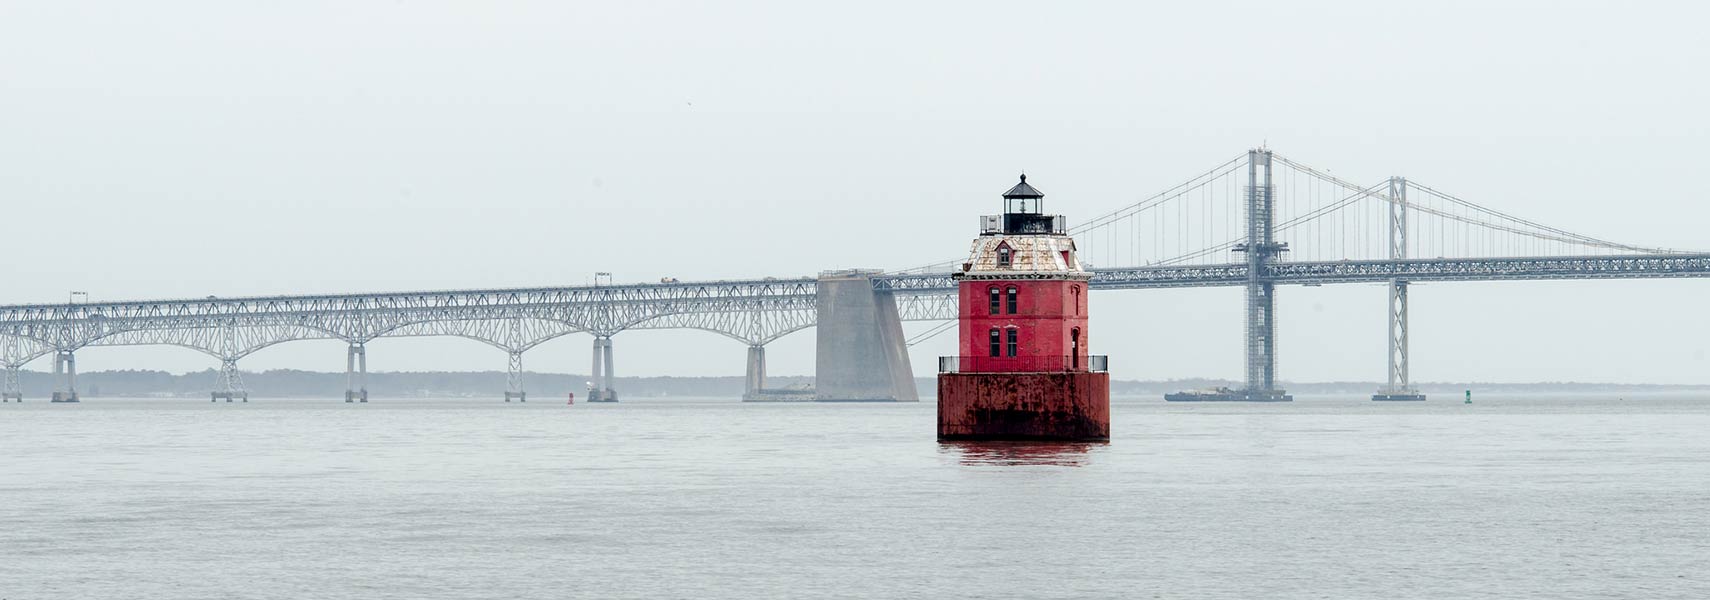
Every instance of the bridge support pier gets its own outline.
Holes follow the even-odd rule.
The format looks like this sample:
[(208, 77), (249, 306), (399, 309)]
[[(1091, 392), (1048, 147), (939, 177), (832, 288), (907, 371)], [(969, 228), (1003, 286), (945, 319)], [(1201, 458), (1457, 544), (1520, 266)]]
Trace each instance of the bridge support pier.
[(238, 370), (236, 358), (222, 358), (222, 365), (216, 384), (215, 390), (210, 393), (210, 402), (216, 402), (222, 398), (229, 403), (237, 399), (247, 404), (248, 394)]
[(756, 344), (748, 347), (747, 354), (745, 385), (743, 400), (747, 402), (762, 400), (762, 393), (765, 387), (766, 367), (765, 349), (763, 345)]
[(872, 279), (881, 271), (850, 270), (821, 273), (817, 286), (817, 312), (815, 401), (844, 401), (915, 402), (919, 401), (895, 297), (891, 292), (875, 290)]
[(593, 344), (591, 376), (591, 384), (588, 402), (617, 402), (618, 398), (613, 386), (615, 371), (613, 363), (613, 347), (611, 335), (596, 335)]
[(366, 354), (364, 342), (351, 342), (347, 354), (347, 390), (345, 396), (345, 403), (357, 402), (368, 403), (368, 391), (366, 387)]
[(753, 345), (748, 348), (747, 355), (747, 365), (745, 381), (745, 393), (758, 393), (765, 388), (766, 372), (766, 354), (764, 345)]
[(50, 401), (56, 403), (75, 403), (80, 401), (76, 386), (76, 369), (74, 351), (70, 350), (57, 350), (54, 356), (54, 376), (56, 388), (51, 397)]
[(20, 403), (24, 402), (21, 391), (20, 370), (26, 362), (21, 341), (17, 336), (5, 336), (0, 344), (0, 356), (4, 361), (4, 381), (0, 388), (0, 402), (8, 402), (15, 399)]
[(507, 388), (504, 394), (505, 402), (509, 403), (514, 398), (521, 402), (526, 402), (526, 392), (523, 385), (522, 374), (522, 351), (512, 351), (508, 353)]
[(21, 365), (11, 364), (6, 364), (4, 368), (4, 381), (0, 388), (0, 402), (9, 402), (14, 399), (22, 404), (23, 400), (20, 382), (20, 373)]

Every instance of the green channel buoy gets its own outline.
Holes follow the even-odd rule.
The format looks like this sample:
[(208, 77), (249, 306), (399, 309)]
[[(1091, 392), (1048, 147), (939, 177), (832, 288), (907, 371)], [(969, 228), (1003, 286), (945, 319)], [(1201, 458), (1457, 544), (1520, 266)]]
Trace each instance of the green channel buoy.
[(1465, 399), (1464, 404), (1472, 404), (1472, 396), (1470, 390), (1465, 390)]

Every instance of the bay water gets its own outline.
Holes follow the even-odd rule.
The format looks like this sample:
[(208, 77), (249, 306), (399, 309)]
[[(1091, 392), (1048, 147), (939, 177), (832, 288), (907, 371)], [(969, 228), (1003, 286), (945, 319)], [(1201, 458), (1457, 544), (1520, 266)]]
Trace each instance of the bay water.
[(1290, 404), (1172, 404), (1155, 397), (1114, 399), (1113, 439), (1107, 444), (940, 444), (934, 440), (934, 404), (745, 404), (730, 398), (644, 398), (603, 405), (464, 399), (254, 399), (246, 404), (184, 399), (89, 399), (77, 405), (0, 404), (0, 598), (939, 598), (1710, 598), (1710, 393), (1475, 396), (1475, 405), (1442, 394), (1422, 403), (1377, 403), (1355, 396), (1305, 396)]

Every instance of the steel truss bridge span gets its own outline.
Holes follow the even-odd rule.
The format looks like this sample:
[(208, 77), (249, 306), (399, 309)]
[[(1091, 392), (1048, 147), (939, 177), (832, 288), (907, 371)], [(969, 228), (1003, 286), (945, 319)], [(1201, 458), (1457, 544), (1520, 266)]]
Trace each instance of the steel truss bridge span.
[[(913, 397), (906, 346), (948, 329), (956, 317), (956, 259), (898, 272), (836, 271), (814, 277), (514, 289), (196, 299), (0, 306), (0, 362), (5, 366), (4, 399), (18, 398), (17, 374), (24, 363), (52, 354), (57, 398), (75, 399), (75, 350), (90, 346), (166, 344), (192, 348), (219, 359), (222, 366), (214, 397), (243, 393), (236, 361), (270, 345), (305, 339), (336, 339), (349, 343), (347, 400), (365, 398), (366, 343), (379, 337), (458, 336), (487, 343), (509, 355), (506, 399), (523, 396), (521, 355), (545, 341), (577, 332), (593, 335), (593, 399), (612, 399), (612, 335), (631, 329), (698, 329), (718, 333), (748, 345), (748, 390), (764, 391), (764, 345), (789, 333), (818, 326), (818, 399), (839, 400)], [(1095, 266), (1091, 290), (1229, 286), (1245, 288), (1245, 398), (1288, 399), (1276, 383), (1276, 286), (1382, 282), (1388, 289), (1388, 378), (1376, 399), (1423, 399), (1408, 383), (1408, 284), (1420, 282), (1710, 277), (1710, 254), (1623, 243), (1576, 233), (1516, 216), (1399, 176), (1358, 185), (1262, 148), (1248, 151), (1180, 184), (1072, 227), (1078, 259)], [(944, 321), (911, 341), (902, 338), (900, 321)]]
[[(1710, 253), (1679, 254), (1494, 258), (1482, 259), (1421, 259), (1289, 262), (1274, 262), (1263, 266), (1260, 278), (1278, 284), (1314, 285), (1344, 283), (1385, 283), (1397, 279), (1418, 282), (1679, 278), (1710, 277)], [(1249, 265), (1242, 263), (1093, 269), (1094, 275), (1088, 287), (1097, 290), (1237, 286), (1248, 283)], [(953, 292), (955, 284), (949, 274), (912, 274), (883, 277), (875, 280), (876, 285), (902, 293)]]
[[(50, 354), (55, 356), (56, 398), (75, 399), (75, 351), (88, 346), (174, 345), (200, 351), (222, 361), (215, 397), (246, 396), (236, 363), (245, 356), (279, 343), (313, 339), (346, 341), (349, 345), (347, 400), (365, 399), (366, 343), (380, 337), (456, 336), (484, 342), (509, 354), (507, 396), (523, 398), (521, 355), (539, 344), (568, 334), (587, 333), (595, 337), (594, 377), (603, 391), (611, 389), (611, 337), (625, 330), (698, 329), (723, 335), (756, 348), (817, 323), (817, 278), (768, 279), (480, 290), (158, 300), (0, 306), (0, 340), (7, 398), (19, 397), (18, 372), (24, 364)], [(941, 294), (895, 294), (900, 321), (941, 321), (955, 318), (954, 297)]]
[[(193, 299), (0, 306), (0, 326), (9, 393), (16, 395), (16, 371), (28, 362), (53, 353), (65, 369), (74, 369), (74, 351), (89, 346), (175, 345), (200, 351), (222, 361), (217, 393), (244, 392), (236, 361), (272, 345), (299, 340), (340, 340), (351, 344), (352, 357), (365, 358), (365, 343), (381, 337), (451, 336), (477, 340), (507, 353), (507, 392), (522, 398), (521, 354), (546, 341), (577, 333), (593, 334), (598, 348), (610, 347), (610, 337), (624, 330), (697, 329), (721, 334), (755, 348), (818, 323), (817, 278), (797, 278), (573, 287)], [(1279, 284), (1384, 283), (1399, 279), (1416, 282), (1710, 277), (1710, 254), (1645, 255), (1283, 262), (1265, 264), (1263, 279)], [(1242, 286), (1249, 282), (1247, 263), (1094, 269), (1093, 290)], [(903, 321), (947, 321), (956, 318), (955, 282), (948, 273), (875, 275), (873, 288), (893, 294)], [(350, 394), (362, 398), (364, 367), (352, 364)]]

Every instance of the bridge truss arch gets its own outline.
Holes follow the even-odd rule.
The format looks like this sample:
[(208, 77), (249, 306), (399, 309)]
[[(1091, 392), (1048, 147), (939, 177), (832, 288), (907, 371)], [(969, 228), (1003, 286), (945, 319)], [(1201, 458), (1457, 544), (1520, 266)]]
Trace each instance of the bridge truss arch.
[[(1411, 179), (1389, 178), (1374, 185), (1357, 185), (1262, 148), (1233, 158), (1181, 184), (1070, 228), (1083, 261), (1097, 264), (1089, 289), (1240, 286), (1249, 288), (1249, 388), (1266, 388), (1275, 382), (1271, 292), (1277, 285), (1373, 282), (1391, 286), (1391, 388), (1406, 389), (1406, 286), (1408, 282), (1681, 277), (1710, 277), (1710, 255), (1622, 243), (1565, 231), (1482, 206)], [(581, 331), (595, 336), (595, 375), (610, 374), (611, 337), (628, 329), (700, 329), (746, 343), (753, 358), (775, 339), (820, 324), (820, 278), (800, 277), (470, 290), (117, 301), (0, 306), (0, 340), (10, 393), (19, 368), (37, 358), (55, 354), (56, 372), (82, 347), (94, 345), (174, 345), (196, 349), (222, 361), (223, 376), (236, 377), (236, 361), (265, 347), (296, 340), (337, 339), (349, 344), (351, 371), (365, 363), (366, 342), (383, 337), (454, 336), (478, 340), (511, 356), (512, 387), (520, 394), (521, 354), (546, 341)], [(902, 321), (953, 321), (957, 314), (953, 260), (899, 273), (869, 272), (874, 292), (894, 301)]]

